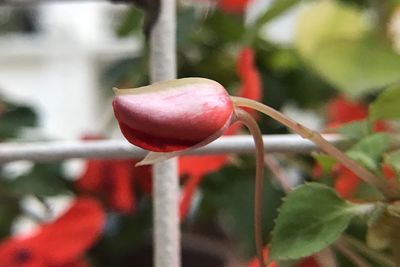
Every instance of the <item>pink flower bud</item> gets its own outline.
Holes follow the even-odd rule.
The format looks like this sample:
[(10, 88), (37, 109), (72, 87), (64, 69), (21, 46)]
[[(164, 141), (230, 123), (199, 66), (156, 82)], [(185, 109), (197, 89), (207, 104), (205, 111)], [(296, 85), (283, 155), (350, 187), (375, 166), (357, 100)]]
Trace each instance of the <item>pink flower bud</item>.
[(129, 142), (150, 151), (161, 152), (173, 152), (200, 146), (217, 139), (231, 123), (233, 111), (233, 105), (228, 94), (222, 85), (212, 80), (201, 78), (185, 78), (175, 80), (159, 82), (148, 86), (132, 89), (115, 89), (116, 96), (113, 101), (114, 114), (118, 121), (121, 131)]

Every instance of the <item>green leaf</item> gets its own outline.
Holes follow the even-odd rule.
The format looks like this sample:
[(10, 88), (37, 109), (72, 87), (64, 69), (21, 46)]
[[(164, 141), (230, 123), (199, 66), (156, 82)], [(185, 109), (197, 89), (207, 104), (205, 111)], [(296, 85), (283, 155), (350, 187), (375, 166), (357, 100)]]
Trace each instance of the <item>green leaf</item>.
[(352, 150), (352, 151), (347, 152), (348, 156), (354, 160), (360, 163), (365, 167), (370, 170), (378, 171), (378, 163), (371, 157), (367, 154), (361, 151), (356, 150)]
[[(245, 32), (245, 27), (241, 20), (234, 16), (228, 16), (223, 12), (219, 10), (214, 10), (216, 11), (209, 15), (202, 26), (209, 30), (211, 30), (213, 34), (212, 38), (215, 38), (215, 42), (219, 41), (221, 45), (227, 42), (234, 42), (241, 38), (243, 33)], [(203, 42), (205, 40), (200, 40)]]
[(400, 81), (400, 55), (396, 54), (390, 46), (377, 38), (363, 38), (358, 40), (336, 39), (330, 39), (320, 43), (311, 57), (307, 59), (313, 69), (329, 82), (340, 90), (351, 95), (356, 96), (369, 92), (373, 92), (384, 86)]
[(275, 0), (266, 11), (263, 15), (258, 18), (256, 24), (259, 27), (279, 16), (281, 15), (300, 2), (300, 0)]
[(139, 32), (141, 28), (143, 17), (143, 12), (140, 10), (134, 7), (133, 7), (125, 14), (124, 14), (116, 30), (117, 35), (121, 37), (125, 37), (132, 34)]
[(389, 88), (381, 93), (378, 97), (370, 106), (369, 110), (371, 119), (375, 120), (380, 119), (400, 119), (400, 85), (396, 85)]
[(394, 169), (397, 173), (400, 173), (400, 150), (398, 150), (393, 152), (386, 154), (385, 157), (385, 162), (390, 164)]
[(380, 133), (379, 134), (375, 134), (368, 136), (364, 138), (356, 144), (348, 151), (348, 155), (355, 160), (361, 163), (369, 169), (374, 170), (378, 170), (379, 165), (382, 156), (384, 152), (388, 149), (390, 145), (390, 139), (386, 134)]
[(337, 161), (336, 160), (335, 158), (326, 154), (318, 153), (313, 153), (313, 155), (312, 155), (321, 167), (324, 174), (332, 173), (331, 172), (332, 170)]
[(65, 192), (68, 190), (67, 185), (63, 178), (61, 174), (61, 164), (36, 164), (30, 173), (25, 174), (18, 177), (10, 183), (10, 191), (20, 194), (32, 194), (40, 196), (52, 196), (60, 194)]
[(367, 26), (365, 16), (361, 11), (353, 6), (342, 4), (336, 1), (321, 1), (309, 7), (299, 18), (296, 31), (296, 46), (300, 54), (307, 64), (323, 78), (338, 89), (350, 95), (357, 96), (367, 92), (372, 92), (390, 84), (400, 81), (400, 55), (395, 52), (392, 47), (379, 36), (371, 36), (371, 30)]
[(307, 9), (299, 16), (296, 27), (296, 35), (295, 44), (301, 55), (308, 60), (312, 60), (315, 56), (314, 54), (321, 43), (328, 40), (341, 38), (349, 40), (360, 38), (366, 30), (360, 10), (354, 8), (353, 6), (342, 4), (336, 1), (319, 1), (321, 2), (316, 2)]
[(298, 187), (287, 196), (280, 210), (272, 236), (270, 255), (272, 258), (282, 260), (299, 258), (307, 256), (319, 251), (335, 241), (347, 227), (351, 220), (358, 212), (353, 205), (340, 198), (332, 188), (315, 183), (310, 183)]
[(7, 103), (7, 111), (0, 115), (0, 139), (11, 138), (15, 137), (19, 134), (20, 130), (24, 127), (32, 127), (36, 125), (37, 119), (36, 115), (32, 109), (26, 106), (15, 106), (17, 105)]
[[(254, 225), (253, 215), (254, 211), (254, 180), (251, 173), (247, 169), (247, 172), (242, 171), (240, 178), (234, 181), (230, 179), (230, 183), (223, 186), (223, 192), (217, 195), (219, 212), (218, 213), (225, 231), (227, 231), (241, 246), (244, 252), (250, 256), (254, 254), (255, 249), (254, 244), (254, 238), (252, 233)], [(271, 182), (273, 179), (265, 174), (265, 180), (263, 198), (263, 220), (262, 230), (264, 234), (271, 231), (273, 227), (273, 221), (277, 214), (277, 210), (281, 203), (281, 199), (283, 195), (282, 191), (273, 186)], [(238, 168), (230, 168), (229, 170), (225, 170), (225, 172), (230, 171), (234, 173), (238, 173)], [(238, 174), (233, 174), (228, 178), (232, 178)], [(211, 179), (215, 178), (215, 174)]]
[(365, 137), (370, 133), (368, 123), (366, 120), (361, 120), (363, 121), (359, 121), (348, 123), (343, 125), (339, 128), (338, 132), (344, 136), (349, 139), (353, 139), (357, 140), (361, 139)]

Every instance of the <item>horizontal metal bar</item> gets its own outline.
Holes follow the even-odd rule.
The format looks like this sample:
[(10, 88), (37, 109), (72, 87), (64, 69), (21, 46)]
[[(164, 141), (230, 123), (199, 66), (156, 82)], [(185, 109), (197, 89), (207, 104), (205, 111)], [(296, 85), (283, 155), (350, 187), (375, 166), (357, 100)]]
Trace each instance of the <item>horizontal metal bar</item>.
[[(123, 140), (96, 140), (94, 141), (56, 141), (44, 142), (22, 143), (6, 143), (0, 144), (0, 163), (22, 160), (26, 160), (40, 162), (55, 161), (76, 158), (143, 158), (147, 152), (144, 150), (134, 146)], [(186, 154), (197, 155), (222, 154), (234, 153), (241, 154), (252, 153), (255, 149), (252, 137), (248, 135), (239, 135), (237, 136), (224, 136), (204, 147), (189, 152)], [(308, 153), (317, 149), (313, 143), (296, 135), (289, 134), (287, 135), (263, 135), (265, 150), (267, 152), (304, 153)], [(337, 135), (328, 134), (330, 135), (323, 135), (328, 141), (336, 145), (346, 145), (344, 139)]]

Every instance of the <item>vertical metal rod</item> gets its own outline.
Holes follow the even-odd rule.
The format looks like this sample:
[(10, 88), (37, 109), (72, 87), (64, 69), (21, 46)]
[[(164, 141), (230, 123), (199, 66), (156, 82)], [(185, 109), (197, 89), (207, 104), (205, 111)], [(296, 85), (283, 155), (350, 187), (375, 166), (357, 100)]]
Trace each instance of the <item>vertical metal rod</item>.
[[(153, 203), (154, 211), (153, 215), (154, 233), (154, 267), (181, 267), (180, 246), (180, 236), (178, 210), (178, 198), (179, 190), (177, 164), (177, 159), (171, 159), (164, 162), (157, 163), (153, 167)], [(176, 78), (176, 4), (175, 0), (160, 0), (160, 13), (157, 21), (151, 32), (150, 41), (150, 71), (151, 81), (155, 82), (163, 80), (168, 80)]]

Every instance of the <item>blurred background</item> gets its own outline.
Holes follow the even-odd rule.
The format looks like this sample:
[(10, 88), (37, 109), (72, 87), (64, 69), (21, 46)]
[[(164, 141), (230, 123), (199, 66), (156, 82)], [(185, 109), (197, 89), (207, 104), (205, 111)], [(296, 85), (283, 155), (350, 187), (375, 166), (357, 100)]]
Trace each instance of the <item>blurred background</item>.
[[(261, 101), (314, 129), (320, 131), (366, 117), (368, 103), (387, 86), (400, 81), (400, 1), (392, 0), (184, 0), (178, 2), (178, 28), (177, 45), (179, 77), (199, 76), (213, 79), (224, 85), (231, 93)], [(44, 1), (28, 3), (0, 4), (0, 138), (5, 142), (122, 138), (111, 110), (112, 87), (129, 88), (148, 84), (148, 49), (143, 27), (153, 11), (145, 11), (128, 3), (113, 3), (105, 1)], [(94, 159), (47, 163), (16, 162), (0, 165), (0, 232), (3, 242), (0, 246), (0, 266), (41, 266), (46, 267), (107, 266), (151, 266), (151, 181), (149, 168), (133, 168), (133, 160), (101, 160)], [(229, 155), (218, 157), (187, 157), (180, 162), (183, 199), (181, 205), (182, 217), (184, 266), (246, 266), (255, 253), (252, 227), (254, 159), (250, 156)], [(312, 156), (274, 155), (283, 167), (288, 180), (293, 185), (316, 178)], [(266, 176), (264, 211), (264, 232), (269, 234), (284, 192), (268, 172)], [(89, 198), (97, 203), (103, 217), (89, 208), (86, 219), (65, 215), (65, 211), (72, 211), (79, 199)], [(256, 116), (264, 134), (281, 134), (289, 132), (276, 122), (261, 116)], [(85, 222), (105, 226), (83, 239)], [(73, 225), (83, 226), (68, 237), (61, 233)], [(47, 231), (58, 237), (51, 243), (39, 233)], [(302, 261), (286, 263), (290, 266), (316, 266)], [(43, 250), (61, 251), (56, 261)], [(10, 236), (22, 236), (30, 242), (13, 240)], [(338, 266), (354, 266), (345, 260)], [(235, 133), (245, 133), (244, 129), (237, 129)], [(10, 245), (17, 252), (9, 253)], [(61, 255), (64, 250), (69, 256)]]

